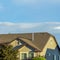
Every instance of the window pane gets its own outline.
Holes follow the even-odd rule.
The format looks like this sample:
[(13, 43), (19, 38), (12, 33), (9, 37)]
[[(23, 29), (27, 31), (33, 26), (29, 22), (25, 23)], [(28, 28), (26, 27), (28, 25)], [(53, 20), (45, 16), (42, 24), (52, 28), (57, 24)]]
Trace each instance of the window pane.
[(33, 58), (34, 57), (34, 53), (33, 52), (29, 52), (29, 58)]
[(21, 56), (22, 60), (27, 59), (27, 54), (26, 53), (22, 53), (22, 58)]

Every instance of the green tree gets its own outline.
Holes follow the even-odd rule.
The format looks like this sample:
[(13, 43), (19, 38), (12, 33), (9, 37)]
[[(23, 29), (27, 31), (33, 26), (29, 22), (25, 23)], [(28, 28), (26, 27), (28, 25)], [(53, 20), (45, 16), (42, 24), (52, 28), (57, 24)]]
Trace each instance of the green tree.
[(34, 57), (36, 58), (32, 58), (32, 60), (47, 60), (43, 57)]
[(17, 59), (18, 50), (14, 50), (12, 46), (8, 45), (9, 46), (5, 45), (0, 45), (0, 60), (17, 60), (18, 58)]

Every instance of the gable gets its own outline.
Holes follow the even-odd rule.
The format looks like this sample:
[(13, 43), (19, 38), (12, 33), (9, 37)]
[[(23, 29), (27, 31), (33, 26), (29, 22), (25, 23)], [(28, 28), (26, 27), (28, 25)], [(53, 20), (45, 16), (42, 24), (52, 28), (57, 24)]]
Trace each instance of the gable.
[(18, 50), (21, 52), (28, 52), (33, 50), (34, 49), (29, 49), (31, 48), (24, 45), (23, 47)]
[(17, 40), (14, 40), (8, 44), (11, 45), (14, 47), (18, 45), (18, 41)]
[(54, 38), (51, 36), (48, 41), (47, 43), (40, 54), (43, 56), (45, 56), (47, 49), (51, 49), (54, 50), (57, 46), (57, 44)]
[(47, 47), (51, 49), (55, 49), (57, 46), (57, 44), (54, 38), (52, 36), (48, 39), (50, 40), (47, 42)]

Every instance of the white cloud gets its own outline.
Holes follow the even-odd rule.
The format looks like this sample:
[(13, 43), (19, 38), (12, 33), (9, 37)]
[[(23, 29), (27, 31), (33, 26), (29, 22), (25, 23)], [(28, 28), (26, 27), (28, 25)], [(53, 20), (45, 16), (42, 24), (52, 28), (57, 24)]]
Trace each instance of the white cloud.
[(54, 29), (59, 30), (60, 30), (60, 26), (56, 26), (58, 27), (54, 27)]
[(6, 22), (0, 22), (0, 33), (10, 33), (8, 32), (15, 33), (19, 32), (17, 33), (21, 32), (19, 33), (24, 32), (22, 33), (27, 32), (47, 32), (56, 33), (60, 33), (60, 23), (58, 22), (46, 22), (34, 23), (18, 23)]
[(44, 22), (47, 24), (60, 24), (60, 22)]
[(13, 26), (23, 29), (27, 29), (34, 28), (40, 26), (40, 23), (18, 23), (6, 22), (0, 22), (0, 26), (11, 27), (15, 27)]
[(27, 32), (25, 31), (29, 32), (28, 31), (38, 27), (42, 24), (38, 23), (18, 23), (6, 22), (0, 22), (0, 33), (11, 33), (9, 32), (13, 33), (22, 32)]
[(14, 24), (15, 23), (7, 22), (0, 22), (0, 26), (13, 26)]
[(19, 24), (20, 28), (24, 29), (28, 29), (33, 28), (40, 26), (40, 23), (21, 23)]

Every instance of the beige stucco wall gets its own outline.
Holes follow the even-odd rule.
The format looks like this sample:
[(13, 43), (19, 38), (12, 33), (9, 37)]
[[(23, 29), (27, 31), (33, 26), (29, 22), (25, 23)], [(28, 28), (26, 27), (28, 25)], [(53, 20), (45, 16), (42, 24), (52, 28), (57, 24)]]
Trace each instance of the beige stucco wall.
[(18, 41), (16, 40), (13, 41), (9, 44), (12, 45), (14, 47), (18, 45)]
[(47, 49), (47, 48), (51, 49), (55, 49), (57, 45), (53, 37), (51, 36), (48, 41), (43, 50), (40, 54), (41, 56), (45, 56)]

